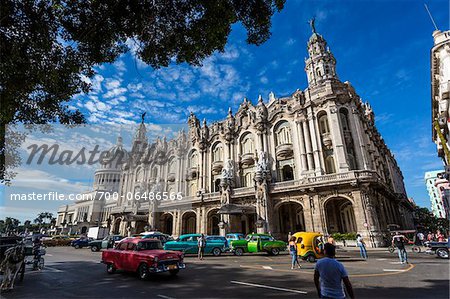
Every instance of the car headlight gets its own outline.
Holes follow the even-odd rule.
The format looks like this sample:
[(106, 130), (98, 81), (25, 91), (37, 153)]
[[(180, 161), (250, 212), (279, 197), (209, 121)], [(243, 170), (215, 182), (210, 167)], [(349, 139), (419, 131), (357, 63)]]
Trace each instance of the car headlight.
[(157, 257), (156, 258), (155, 256), (154, 261), (156, 264), (159, 260), (159, 258)]

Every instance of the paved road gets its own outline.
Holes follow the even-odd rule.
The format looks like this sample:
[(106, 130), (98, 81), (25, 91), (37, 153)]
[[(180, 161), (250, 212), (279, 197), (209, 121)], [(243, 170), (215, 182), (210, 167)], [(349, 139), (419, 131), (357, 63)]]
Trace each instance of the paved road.
[[(103, 264), (99, 263), (101, 253), (94, 253), (87, 249), (74, 249), (69, 247), (47, 248), (46, 267), (42, 272), (27, 272), (24, 281), (11, 292), (2, 294), (3, 298), (61, 298), (65, 297), (104, 298), (160, 298), (164, 299), (177, 298), (254, 298), (271, 297), (294, 298), (317, 298), (313, 282), (313, 264), (302, 262), (302, 269), (290, 270), (290, 262), (288, 254), (272, 257), (263, 254), (259, 255), (209, 257), (201, 262), (192, 257), (186, 257), (187, 269), (179, 273), (178, 277), (171, 277), (165, 274), (156, 275), (147, 281), (141, 281), (132, 273), (119, 273), (108, 275)], [(382, 251), (369, 252), (370, 258), (368, 262), (360, 260), (357, 251), (338, 251), (339, 258), (348, 270), (357, 298), (449, 298), (449, 260), (443, 260), (424, 254), (410, 254), (410, 265), (402, 265), (398, 263), (397, 255)]]

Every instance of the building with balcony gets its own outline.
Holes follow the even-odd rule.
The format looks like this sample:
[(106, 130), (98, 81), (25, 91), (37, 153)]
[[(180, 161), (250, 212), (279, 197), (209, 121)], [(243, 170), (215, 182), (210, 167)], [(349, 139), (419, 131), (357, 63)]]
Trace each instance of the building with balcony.
[[(110, 212), (111, 229), (115, 233), (127, 234), (138, 233), (147, 228), (156, 229), (172, 235), (191, 233), (224, 234), (228, 232), (269, 232), (277, 237), (286, 239), (288, 234), (299, 231), (318, 231), (327, 234), (357, 232), (363, 235), (370, 246), (380, 246), (388, 225), (398, 225), (405, 229), (413, 227), (411, 202), (407, 198), (402, 173), (395, 159), (375, 126), (375, 116), (370, 105), (362, 101), (351, 84), (340, 80), (336, 71), (336, 60), (325, 39), (314, 29), (307, 45), (309, 57), (305, 60), (308, 85), (304, 90), (298, 89), (290, 95), (277, 97), (272, 93), (264, 100), (260, 95), (255, 104), (245, 98), (235, 113), (230, 110), (224, 120), (211, 123), (201, 122), (192, 112), (188, 120), (188, 132), (181, 131), (177, 137), (171, 140), (159, 137), (153, 144), (148, 141), (144, 119), (133, 137), (129, 158), (122, 166), (118, 200)], [(147, 194), (146, 197), (181, 195), (183, 200), (137, 200), (135, 194)]]
[(434, 45), (431, 51), (431, 93), (432, 115), (432, 137), (437, 146), (438, 156), (442, 158), (444, 164), (446, 167), (447, 179), (450, 171), (448, 167), (450, 162), (449, 138), (450, 126), (449, 102), (450, 100), (450, 31), (441, 32), (440, 30), (433, 31)]
[(450, 188), (448, 180), (445, 177), (445, 170), (436, 170), (427, 172), (426, 172), (424, 177), (430, 199), (432, 212), (436, 217), (441, 218), (449, 218), (449, 196)]

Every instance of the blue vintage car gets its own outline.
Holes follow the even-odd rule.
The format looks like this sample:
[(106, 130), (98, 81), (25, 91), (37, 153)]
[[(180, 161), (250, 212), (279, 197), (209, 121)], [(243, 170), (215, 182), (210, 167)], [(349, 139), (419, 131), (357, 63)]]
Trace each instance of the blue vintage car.
[(77, 249), (90, 246), (89, 245), (89, 241), (90, 242), (94, 240), (92, 238), (82, 237), (81, 238), (74, 240), (71, 242), (71, 246)]
[[(198, 238), (202, 235), (198, 234), (185, 234), (173, 241), (166, 242), (164, 245), (164, 250), (169, 250), (182, 251), (186, 253), (198, 253), (198, 244), (197, 246)], [(211, 253), (215, 256), (220, 256), (224, 252), (229, 251), (228, 243), (225, 237), (221, 236), (206, 236), (206, 241), (205, 254)]]

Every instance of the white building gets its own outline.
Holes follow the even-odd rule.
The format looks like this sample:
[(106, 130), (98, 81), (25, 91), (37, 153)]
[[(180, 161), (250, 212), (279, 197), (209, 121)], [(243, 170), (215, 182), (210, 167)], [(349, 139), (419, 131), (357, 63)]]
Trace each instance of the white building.
[[(450, 150), (449, 140), (450, 124), (449, 119), (450, 115), (449, 111), (450, 91), (450, 31), (441, 32), (440, 30), (433, 31), (434, 45), (431, 51), (431, 97), (432, 103), (433, 139), (437, 145), (438, 154), (443, 160), (445, 166), (448, 166), (450, 162)], [(447, 169), (447, 174), (450, 172)]]
[[(406, 195), (402, 174), (395, 159), (375, 126), (375, 116), (370, 105), (362, 101), (351, 84), (339, 80), (336, 70), (336, 61), (325, 40), (314, 28), (307, 45), (309, 57), (305, 60), (308, 85), (303, 91), (299, 89), (287, 96), (277, 97), (272, 93), (266, 101), (260, 96), (255, 105), (245, 98), (234, 115), (230, 109), (225, 119), (211, 124), (200, 122), (193, 113), (188, 119), (189, 133), (180, 132), (177, 138), (168, 141), (160, 137), (153, 143), (149, 143), (144, 120), (139, 126), (132, 141), (129, 159), (123, 166), (120, 178), (119, 199), (110, 212), (111, 231), (125, 235), (143, 231), (146, 226), (177, 236), (184, 233), (224, 234), (228, 232), (269, 232), (284, 239), (291, 231), (317, 231), (325, 233), (362, 233), (370, 246), (380, 246), (389, 225), (398, 225), (404, 228), (413, 228), (412, 207)], [(151, 201), (127, 200), (128, 195), (146, 193), (182, 194), (182, 201)]]
[(445, 170), (436, 170), (432, 171), (426, 172), (424, 177), (430, 199), (432, 212), (436, 217), (440, 218), (444, 218), (449, 217), (449, 207), (448, 198), (449, 182), (445, 178)]

